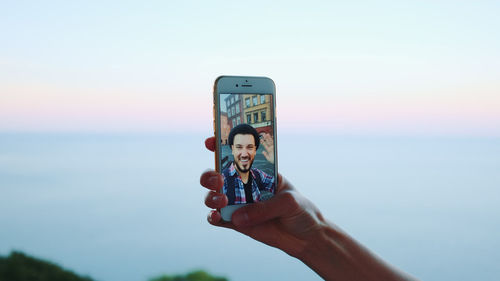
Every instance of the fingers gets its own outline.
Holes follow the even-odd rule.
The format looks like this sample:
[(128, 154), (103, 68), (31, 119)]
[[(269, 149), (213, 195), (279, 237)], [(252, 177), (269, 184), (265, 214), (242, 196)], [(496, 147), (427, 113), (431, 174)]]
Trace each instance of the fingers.
[(213, 152), (214, 150), (215, 152), (215, 137), (210, 137), (205, 140), (205, 145), (207, 149)]
[(301, 207), (298, 202), (293, 191), (286, 191), (279, 193), (268, 201), (251, 204), (241, 208), (235, 211), (232, 216), (232, 221), (234, 225), (238, 227), (253, 226), (269, 220), (287, 216), (292, 216), (301, 211)]
[(205, 203), (209, 208), (216, 209), (225, 207), (228, 203), (228, 199), (226, 195), (212, 191), (210, 193), (209, 191), (205, 199)]
[(227, 228), (234, 229), (234, 227), (231, 223), (223, 221), (221, 215), (218, 211), (214, 210), (211, 210), (207, 216), (207, 221), (211, 224), (215, 226), (223, 227)]
[(295, 189), (282, 175), (278, 173), (277, 189), (277, 193), (279, 193), (288, 190), (295, 190)]
[(264, 136), (260, 139), (260, 143), (261, 143), (264, 149), (263, 148), (262, 152), (267, 161), (271, 162), (269, 163), (274, 163), (274, 149), (273, 140), (271, 136), (267, 133), (266, 133), (261, 136)]
[(272, 141), (267, 140), (265, 139), (261, 139), (260, 142), (264, 147), (264, 148), (268, 149), (273, 148), (273, 144)]
[(207, 216), (207, 221), (212, 224), (214, 225), (218, 225), (221, 220), (221, 215), (218, 211), (214, 210), (211, 210)]
[(223, 179), (222, 175), (212, 170), (208, 170), (210, 171), (206, 171), (201, 175), (200, 180), (200, 184), (205, 187), (211, 190), (217, 191), (221, 189), (223, 185)]
[[(218, 209), (222, 208), (226, 206), (228, 202), (227, 196), (218, 192), (222, 188), (223, 184), (223, 177), (218, 173), (212, 170), (203, 172), (200, 178), (200, 184), (205, 187), (213, 191), (209, 191), (205, 199), (205, 204), (210, 208)], [(229, 228), (233, 228), (233, 224), (222, 221), (221, 214), (216, 210), (211, 210), (207, 216), (207, 221), (211, 224), (217, 226)], [(205, 145), (207, 149), (211, 151), (215, 151), (215, 137), (211, 136), (205, 140)]]
[(268, 147), (268, 148), (273, 146), (273, 138), (269, 135), (271, 134), (265, 133), (261, 139), (260, 138), (260, 142), (266, 147)]
[[(266, 160), (271, 163), (274, 164), (274, 154), (269, 152), (265, 150), (263, 150), (262, 153)], [(272, 152), (272, 149), (271, 150)]]

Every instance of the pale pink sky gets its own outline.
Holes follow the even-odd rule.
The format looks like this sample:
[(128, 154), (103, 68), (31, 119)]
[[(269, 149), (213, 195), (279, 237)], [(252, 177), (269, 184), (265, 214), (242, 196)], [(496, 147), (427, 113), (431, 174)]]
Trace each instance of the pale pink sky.
[[(10, 131), (44, 131), (145, 132), (212, 132), (212, 102), (210, 84), (204, 87), (200, 87), (200, 93), (160, 90), (155, 93), (128, 92), (124, 89), (91, 89), (55, 88), (38, 85), (30, 86), (12, 86), (6, 89), (4, 85), (2, 90), (11, 94), (0, 97), (0, 129)], [(354, 98), (336, 96), (333, 91), (331, 96), (309, 93), (302, 96), (298, 94), (288, 95), (284, 92), (281, 96), (278, 86), (277, 112), (279, 131), (309, 130), (318, 131), (325, 129), (333, 133), (360, 133), (421, 134), (500, 135), (500, 97), (489, 90), (474, 93), (463, 90), (456, 89), (454, 94), (444, 95), (445, 90), (434, 94), (392, 95), (385, 93), (366, 95)]]
[[(113, 5), (105, 5), (98, 11), (89, 6), (76, 9), (69, 4), (29, 6), (12, 3), (3, 8), (7, 13), (0, 20), (0, 26), (9, 26), (1, 31), (4, 39), (0, 49), (0, 131), (21, 131), (168, 132), (212, 132), (212, 83), (218, 75), (259, 75), (271, 77), (277, 84), (278, 130), (294, 132), (298, 130), (329, 131), (333, 133), (500, 135), (500, 39), (496, 35), (500, 20), (495, 12), (500, 7), (493, 3), (455, 5), (451, 2), (401, 4), (395, 1), (379, 5), (338, 4), (332, 3), (320, 7), (302, 6), (283, 11), (281, 6), (267, 3), (266, 17), (256, 22), (252, 15), (262, 12), (258, 7), (246, 7), (249, 13), (215, 19), (212, 14), (218, 10), (208, 4), (195, 12), (186, 5), (161, 4), (140, 8), (128, 3), (116, 12)], [(226, 9), (239, 12), (243, 6), (236, 4)], [(245, 36), (234, 35), (245, 29)]]

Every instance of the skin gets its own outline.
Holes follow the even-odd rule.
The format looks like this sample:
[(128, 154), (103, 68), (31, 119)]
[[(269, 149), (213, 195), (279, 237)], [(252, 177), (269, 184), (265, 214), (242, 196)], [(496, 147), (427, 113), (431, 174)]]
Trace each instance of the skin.
[[(300, 193), (287, 181), (280, 174), (278, 177), (277, 194), (269, 200), (244, 206), (233, 213), (231, 222), (222, 222), (220, 213), (216, 210), (210, 211), (207, 220), (213, 225), (232, 229), (273, 247), (279, 248), (290, 255), (299, 259), (312, 269), (325, 280), (345, 281), (350, 280), (382, 280), (386, 281), (397, 280), (417, 280), (410, 276), (390, 266), (368, 250), (335, 225), (325, 219), (317, 207)], [(218, 192), (223, 185), (223, 179), (221, 175), (213, 170), (203, 172), (200, 178), (200, 184), (210, 190), (205, 199), (205, 203), (209, 208), (218, 209), (225, 207), (228, 201), (226, 196)], [(212, 136), (205, 141), (206, 147), (212, 152), (215, 148), (215, 140)]]
[(256, 153), (256, 148), (254, 136), (250, 134), (236, 134), (233, 139), (232, 152), (236, 166), (236, 169), (244, 183), (248, 182), (249, 175), (249, 171), (252, 166)]
[(269, 163), (274, 163), (274, 143), (273, 139), (271, 135), (267, 133), (262, 133), (260, 136), (260, 142), (264, 149), (262, 152), (267, 161), (271, 162)]

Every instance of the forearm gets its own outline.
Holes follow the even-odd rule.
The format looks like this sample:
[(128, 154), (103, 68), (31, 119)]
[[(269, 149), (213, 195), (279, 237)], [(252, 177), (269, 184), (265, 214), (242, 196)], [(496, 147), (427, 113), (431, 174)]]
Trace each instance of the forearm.
[(417, 280), (399, 271), (387, 264), (333, 224), (329, 223), (325, 223), (321, 228), (316, 237), (310, 241), (298, 258), (300, 259), (322, 277), (326, 280), (344, 281), (345, 280), (381, 280), (385, 281), (398, 280)]

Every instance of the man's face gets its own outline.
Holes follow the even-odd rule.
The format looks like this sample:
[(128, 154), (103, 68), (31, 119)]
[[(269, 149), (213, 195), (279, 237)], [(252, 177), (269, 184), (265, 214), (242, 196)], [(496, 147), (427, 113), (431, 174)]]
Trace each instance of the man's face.
[(236, 166), (239, 172), (245, 173), (249, 171), (253, 163), (256, 152), (256, 148), (255, 141), (253, 135), (249, 134), (236, 134), (233, 141), (232, 152)]

